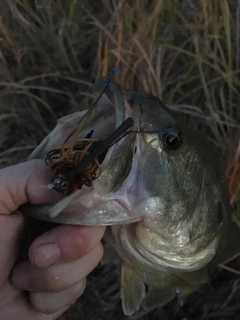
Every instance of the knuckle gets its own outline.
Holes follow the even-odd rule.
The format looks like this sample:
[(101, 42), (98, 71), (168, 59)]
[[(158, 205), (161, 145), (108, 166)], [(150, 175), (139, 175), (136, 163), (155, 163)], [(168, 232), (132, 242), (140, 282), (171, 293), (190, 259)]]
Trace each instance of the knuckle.
[(61, 250), (63, 258), (63, 260), (70, 261), (77, 259), (85, 255), (89, 252), (89, 248), (90, 244), (89, 243), (89, 239), (82, 234), (77, 229), (73, 229), (71, 233), (67, 233), (67, 236), (61, 238), (60, 243)]
[(80, 233), (79, 234), (75, 233), (73, 236), (73, 240), (74, 246), (76, 251), (79, 252), (80, 256), (83, 256), (88, 253), (89, 249), (90, 242), (89, 239)]

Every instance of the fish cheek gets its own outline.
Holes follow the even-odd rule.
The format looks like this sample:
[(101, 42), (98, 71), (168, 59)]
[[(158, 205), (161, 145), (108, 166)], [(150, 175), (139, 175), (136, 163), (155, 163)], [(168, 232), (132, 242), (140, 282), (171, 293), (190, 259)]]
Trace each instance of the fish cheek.
[(159, 196), (159, 189), (165, 189), (167, 186), (166, 175), (167, 165), (165, 157), (161, 155), (162, 148), (159, 145), (152, 142), (148, 143), (148, 142), (143, 145), (141, 151), (137, 150), (139, 161), (138, 159), (139, 165), (139, 174), (141, 177), (140, 181), (144, 182), (145, 188), (148, 195), (153, 197), (155, 196)]
[[(175, 202), (176, 194), (179, 185), (180, 184), (176, 183), (177, 176), (178, 178), (176, 164), (173, 158), (166, 153), (163, 149), (161, 142), (156, 136), (151, 136), (146, 138), (146, 142), (141, 145), (141, 150), (137, 150), (138, 155), (139, 169), (139, 175), (137, 176), (138, 184), (139, 185), (143, 186), (141, 194), (143, 195), (145, 194), (142, 205), (148, 206), (148, 200), (153, 199), (157, 199), (160, 201), (162, 210), (161, 209), (161, 214), (168, 216), (168, 212), (167, 208)], [(155, 214), (159, 215), (158, 210), (156, 212)]]

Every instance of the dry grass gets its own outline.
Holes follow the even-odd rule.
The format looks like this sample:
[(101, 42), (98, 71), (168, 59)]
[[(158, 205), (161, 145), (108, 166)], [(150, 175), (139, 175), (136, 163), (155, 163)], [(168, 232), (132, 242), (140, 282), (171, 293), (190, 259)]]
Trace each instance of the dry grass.
[[(149, 92), (160, 97), (164, 102), (205, 134), (222, 152), (223, 161), (227, 168), (226, 172), (235, 209), (239, 211), (240, 171), (240, 107), (240, 5), (238, 0), (122, 0), (82, 1), (72, 0), (34, 0), (4, 0), (0, 4), (0, 165), (3, 166), (23, 160), (29, 153), (55, 125), (57, 118), (87, 105), (90, 95), (90, 87), (95, 78), (106, 74), (116, 66), (120, 66), (120, 70), (115, 76), (116, 81), (125, 87)], [(189, 308), (176, 312), (173, 303), (166, 307), (146, 315), (139, 315), (139, 319), (179, 319), (188, 313), (188, 319), (239, 319), (238, 315), (240, 308), (240, 284), (237, 275), (225, 269), (213, 282), (211, 287), (205, 287), (198, 293), (191, 296), (188, 301)], [(93, 273), (84, 297), (65, 315), (63, 319), (124, 319), (119, 301), (118, 272), (114, 266), (109, 266), (110, 270), (105, 267), (100, 267)], [(232, 268), (239, 268), (239, 257), (230, 263)], [(239, 223), (239, 216), (236, 212), (234, 219)]]
[[(28, 1), (4, 1), (0, 3), (1, 8), (0, 27), (1, 42), (0, 53), (0, 67), (1, 77), (0, 81), (1, 125), (1, 133), (2, 141), (1, 148), (5, 152), (0, 154), (0, 160), (3, 166), (10, 162), (17, 162), (29, 153), (29, 149), (37, 145), (55, 124), (58, 117), (64, 115), (82, 107), (83, 101), (95, 76), (96, 71), (95, 54), (94, 50), (88, 50), (92, 47), (97, 47), (97, 27), (91, 26), (85, 13), (82, 8), (83, 1)], [(28, 150), (23, 152), (26, 145)]]

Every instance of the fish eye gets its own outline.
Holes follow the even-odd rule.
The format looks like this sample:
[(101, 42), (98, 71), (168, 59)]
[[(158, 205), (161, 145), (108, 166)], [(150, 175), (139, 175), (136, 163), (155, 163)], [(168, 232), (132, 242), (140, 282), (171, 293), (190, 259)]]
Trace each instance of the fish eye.
[(162, 139), (163, 137), (163, 142), (166, 148), (168, 149), (175, 150), (179, 148), (182, 144), (182, 134), (179, 128), (175, 127), (171, 127), (173, 128), (167, 128), (173, 130), (167, 133), (163, 134)]

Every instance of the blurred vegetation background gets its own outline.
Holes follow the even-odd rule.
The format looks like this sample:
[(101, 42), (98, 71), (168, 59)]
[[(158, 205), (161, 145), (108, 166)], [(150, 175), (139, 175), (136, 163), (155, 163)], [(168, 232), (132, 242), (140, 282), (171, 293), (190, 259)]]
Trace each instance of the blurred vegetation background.
[[(239, 224), (240, 155), (240, 2), (236, 0), (101, 0), (97, 1), (77, 0), (0, 0), (0, 166), (3, 167), (23, 160), (55, 126), (58, 118), (77, 110), (87, 108), (92, 98), (91, 87), (96, 78), (107, 74), (116, 66), (121, 67), (114, 79), (124, 87), (151, 93), (159, 97), (165, 104), (183, 117), (205, 136), (220, 150), (235, 212), (233, 218)], [(232, 270), (218, 270), (218, 275), (209, 286), (205, 286), (201, 291), (190, 296), (185, 307), (178, 311), (174, 301), (167, 306), (147, 314), (142, 311), (130, 319), (240, 319), (240, 273), (234, 269), (240, 266), (240, 262), (237, 255), (232, 262)], [(118, 266), (101, 266), (91, 275), (85, 295), (61, 319), (67, 320), (84, 319), (125, 319), (121, 311), (118, 275)]]

